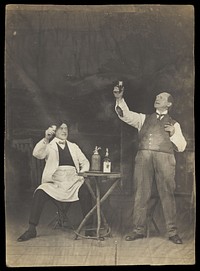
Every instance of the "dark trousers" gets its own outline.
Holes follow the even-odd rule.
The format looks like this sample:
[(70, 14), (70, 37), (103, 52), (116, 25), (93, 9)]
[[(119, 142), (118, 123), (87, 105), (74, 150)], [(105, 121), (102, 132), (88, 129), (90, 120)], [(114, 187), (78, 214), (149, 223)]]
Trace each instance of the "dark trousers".
[[(48, 201), (53, 201), (57, 206), (61, 204), (63, 205), (63, 210), (64, 208), (67, 213), (67, 211), (70, 206), (72, 202), (61, 202), (56, 200), (50, 196), (44, 191), (42, 189), (38, 189), (35, 193), (34, 195), (30, 213), (29, 224), (33, 224), (33, 225), (37, 226), (45, 204)], [(89, 191), (85, 183), (83, 183), (79, 190), (78, 194), (82, 212), (83, 216), (84, 216), (89, 212), (92, 207), (92, 199)], [(87, 227), (92, 226), (92, 217), (91, 217), (86, 224)]]
[(151, 196), (151, 191), (154, 178), (156, 183), (156, 184), (162, 207), (168, 233), (169, 236), (173, 236), (177, 233), (176, 218), (176, 204), (174, 196), (175, 184), (175, 168), (176, 162), (173, 154), (160, 152), (156, 151), (142, 150), (137, 153), (135, 161), (134, 181), (135, 189), (135, 197), (133, 215), (133, 220), (134, 230), (138, 233), (144, 234), (146, 222), (147, 208), (148, 208), (149, 200)]

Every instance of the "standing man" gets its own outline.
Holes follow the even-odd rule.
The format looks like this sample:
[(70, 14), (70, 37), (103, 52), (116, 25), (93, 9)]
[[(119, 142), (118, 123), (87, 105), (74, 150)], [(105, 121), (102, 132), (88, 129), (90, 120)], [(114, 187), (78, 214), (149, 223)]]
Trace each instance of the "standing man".
[[(29, 229), (17, 239), (20, 242), (36, 237), (37, 234), (36, 229), (45, 203), (49, 200), (57, 202), (68, 203), (80, 200), (81, 207), (84, 217), (92, 207), (92, 200), (86, 185), (84, 182), (84, 178), (80, 175), (84, 172), (89, 170), (90, 165), (88, 160), (79, 147), (74, 143), (67, 140), (68, 134), (68, 128), (65, 123), (61, 123), (61, 125), (48, 128), (45, 132), (45, 137), (37, 143), (33, 151), (33, 156), (39, 159), (45, 159), (46, 163), (42, 177), (42, 182), (34, 193), (33, 201), (29, 221)], [(92, 227), (92, 219), (88, 221), (87, 227)], [(90, 231), (88, 230), (85, 235), (90, 235)], [(50, 141), (50, 139), (54, 136), (56, 136)]]
[(134, 180), (135, 190), (134, 210), (133, 219), (133, 232), (124, 239), (127, 241), (132, 241), (137, 239), (146, 237), (146, 229), (145, 231), (147, 209), (149, 200), (151, 195), (151, 191), (153, 180), (155, 179), (165, 219), (169, 240), (176, 244), (182, 244), (182, 241), (177, 232), (176, 219), (176, 205), (174, 196), (175, 186), (175, 169), (176, 163), (174, 155), (174, 151), (183, 152), (186, 146), (186, 141), (182, 133), (179, 123), (172, 119), (169, 114), (169, 111), (173, 103), (173, 98), (169, 93), (163, 92), (156, 96), (154, 107), (156, 111), (152, 115), (147, 115), (130, 111), (123, 97), (124, 88), (120, 91), (119, 87), (114, 87), (113, 93), (116, 99), (116, 103), (115, 110), (121, 120), (134, 127), (138, 130), (139, 138), (139, 142), (138, 151), (135, 160)]

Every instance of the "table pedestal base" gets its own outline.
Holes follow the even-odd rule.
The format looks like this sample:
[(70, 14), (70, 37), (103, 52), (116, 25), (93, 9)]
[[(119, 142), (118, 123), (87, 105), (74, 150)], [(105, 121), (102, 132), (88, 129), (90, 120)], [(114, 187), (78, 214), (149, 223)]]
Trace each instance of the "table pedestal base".
[[(120, 181), (120, 175), (118, 174), (103, 174), (85, 173), (85, 182), (93, 198), (96, 202), (96, 204), (88, 213), (84, 218), (80, 224), (77, 230), (74, 231), (75, 235), (75, 240), (77, 240), (79, 236), (80, 237), (88, 239), (104, 240), (104, 237), (109, 236), (111, 236), (111, 230), (101, 209), (101, 205), (112, 192)], [(91, 230), (96, 231), (96, 236), (88, 236), (81, 234), (81, 232), (84, 226), (88, 219), (96, 210), (97, 216), (97, 226), (95, 229), (91, 229)], [(115, 178), (114, 182), (101, 199), (100, 195), (100, 191), (99, 182), (98, 178), (103, 176), (103, 177), (107, 176)], [(87, 177), (90, 177), (88, 176), (96, 178), (95, 179), (96, 192), (96, 196), (94, 192)], [(107, 232), (103, 233), (100, 233), (101, 229), (103, 229)], [(89, 232), (90, 229), (85, 229)], [(105, 227), (101, 228), (101, 226), (102, 225)]]
[[(106, 230), (106, 233), (102, 233), (102, 235), (100, 232), (99, 236), (95, 235), (97, 236), (88, 236), (84, 235), (79, 232), (79, 233), (75, 231), (74, 230), (75, 235), (74, 240), (77, 240), (78, 238), (79, 237), (87, 239), (93, 239), (103, 241), (105, 240), (105, 237), (111, 237), (111, 229), (110, 227)], [(102, 228), (99, 230), (104, 230), (105, 232), (105, 230), (106, 229)], [(97, 229), (91, 229), (91, 231), (92, 231)], [(90, 229), (88, 230), (87, 228), (87, 231), (90, 231)]]

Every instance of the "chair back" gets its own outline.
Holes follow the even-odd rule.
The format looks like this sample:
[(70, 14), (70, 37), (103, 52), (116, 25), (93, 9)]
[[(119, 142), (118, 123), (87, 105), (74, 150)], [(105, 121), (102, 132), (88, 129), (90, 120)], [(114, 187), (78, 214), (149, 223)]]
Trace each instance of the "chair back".
[(30, 167), (30, 171), (31, 185), (30, 189), (32, 189), (34, 190), (41, 182), (42, 173), (44, 168), (44, 160), (37, 159), (34, 157), (33, 157), (32, 153), (34, 146), (32, 138), (29, 138), (25, 139), (13, 139), (12, 142), (12, 147), (13, 147), (22, 152), (28, 154), (29, 163)]

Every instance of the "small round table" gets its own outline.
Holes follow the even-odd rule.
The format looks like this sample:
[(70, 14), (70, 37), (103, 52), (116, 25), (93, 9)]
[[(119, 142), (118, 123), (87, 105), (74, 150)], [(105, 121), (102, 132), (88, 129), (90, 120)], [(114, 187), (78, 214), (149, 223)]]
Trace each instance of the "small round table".
[[(89, 190), (91, 195), (96, 202), (95, 206), (91, 209), (83, 219), (76, 231), (74, 231), (76, 235), (75, 236), (75, 241), (80, 235), (80, 237), (85, 238), (90, 238), (98, 240), (104, 240), (104, 237), (109, 235), (111, 231), (111, 230), (101, 209), (102, 204), (112, 192), (120, 181), (121, 179), (121, 173), (118, 172), (104, 173), (100, 171), (87, 171), (89, 172), (85, 172), (81, 175), (85, 178), (85, 182)], [(82, 229), (86, 222), (89, 218), (95, 211), (96, 209), (97, 215), (97, 226), (95, 230), (96, 230), (96, 236), (89, 237), (81, 234), (80, 233)], [(100, 182), (103, 180), (109, 181), (109, 180), (115, 180), (105, 194), (101, 197), (100, 194)], [(103, 219), (104, 225), (105, 226), (107, 230), (105, 234), (100, 234), (101, 218)], [(96, 193), (96, 195), (90, 183), (92, 181), (94, 181), (95, 185)]]

